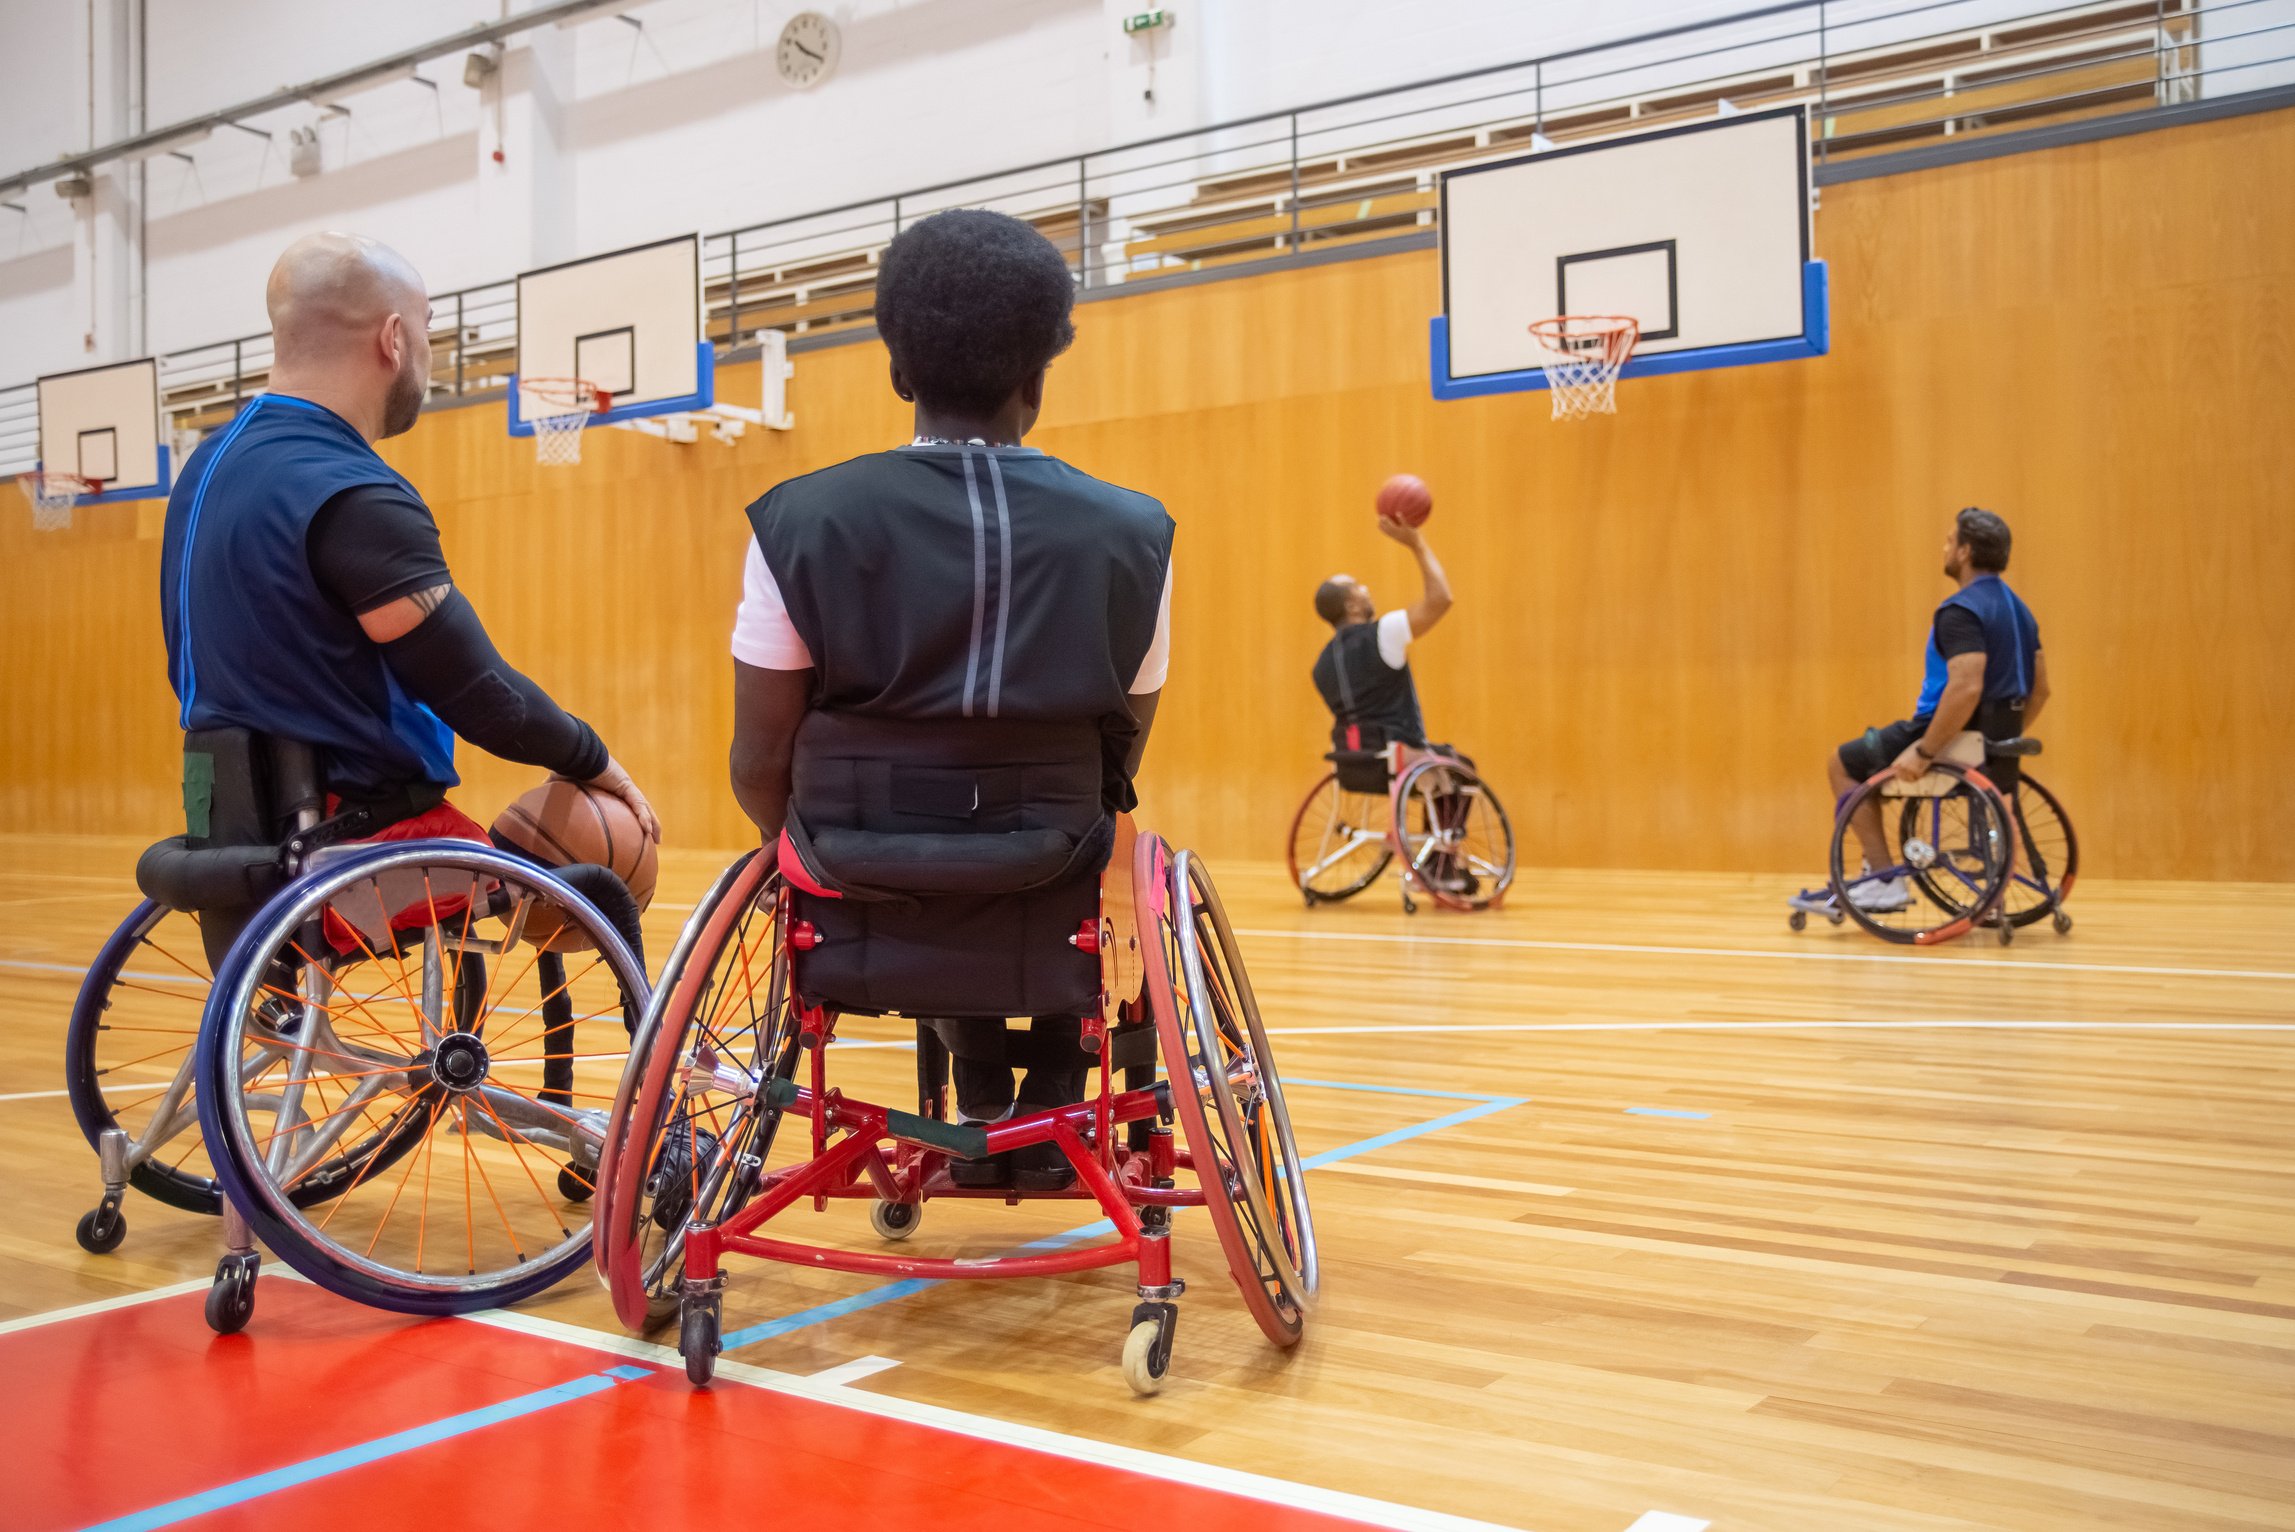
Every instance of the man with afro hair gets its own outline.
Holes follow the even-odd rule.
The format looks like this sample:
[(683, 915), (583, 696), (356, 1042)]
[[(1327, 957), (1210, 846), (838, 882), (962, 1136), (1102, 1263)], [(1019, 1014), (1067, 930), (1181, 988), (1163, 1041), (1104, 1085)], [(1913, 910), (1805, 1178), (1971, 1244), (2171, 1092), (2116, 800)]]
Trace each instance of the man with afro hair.
[[(825, 807), (831, 742), (858, 738), (939, 740), (929, 758), (843, 772), (846, 781), (874, 772), (890, 784), (838, 823), (869, 831), (960, 836), (1015, 828), (1042, 814), (1043, 769), (966, 766), (967, 751), (1081, 741), (1086, 812), (1100, 820), (1134, 806), (1133, 782), (1167, 671), (1172, 521), (1155, 499), (1101, 481), (1022, 443), (1042, 409), (1049, 366), (1073, 341), (1074, 280), (1059, 250), (1027, 223), (985, 210), (953, 210), (928, 217), (903, 230), (881, 257), (875, 307), (895, 395), (914, 406), (911, 441), (781, 483), (747, 508), (752, 531), (735, 637), (734, 793), (787, 869), (805, 829), (845, 811)], [(950, 1055), (960, 1119), (981, 1124), (1082, 1100), (1088, 1064), (1074, 1011), (1033, 1017), (1030, 1036), (1009, 1034), (1003, 1016), (932, 1020)], [(1074, 1172), (1055, 1144), (950, 1166), (959, 1185), (1064, 1188)], [(863, 916), (888, 907), (841, 901), (826, 918), (856, 922), (843, 952), (874, 943), (874, 962), (895, 951), (897, 916)], [(1078, 854), (1106, 859), (1105, 843), (1085, 838)], [(1096, 891), (1097, 863), (1070, 882)], [(1028, 1067), (1016, 1090), (1009, 1059), (1018, 1053)], [(834, 939), (827, 936), (811, 967), (823, 969)], [(1038, 787), (1008, 785), (1034, 771)]]

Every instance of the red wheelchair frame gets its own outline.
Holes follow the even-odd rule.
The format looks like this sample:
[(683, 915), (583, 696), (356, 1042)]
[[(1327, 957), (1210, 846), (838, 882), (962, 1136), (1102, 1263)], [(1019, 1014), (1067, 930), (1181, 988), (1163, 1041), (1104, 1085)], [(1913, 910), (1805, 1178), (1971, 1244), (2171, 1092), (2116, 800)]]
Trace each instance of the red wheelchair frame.
[[(965, 1280), (1044, 1276), (1136, 1263), (1139, 1299), (1124, 1346), (1124, 1376), (1139, 1393), (1154, 1392), (1169, 1362), (1181, 1284), (1171, 1271), (1170, 1210), (1205, 1206), (1254, 1319), (1278, 1347), (1296, 1343), (1319, 1280), (1299, 1154), (1261, 1024), (1223, 909), (1201, 865), (1150, 834), (1113, 858), (1103, 882), (1101, 918), (1069, 939), (1102, 959), (1102, 1010), (1082, 1018), (1084, 1050), (1098, 1059), (1099, 1090), (1090, 1100), (980, 1128), (948, 1122), (946, 1091), (928, 1087), (917, 1114), (853, 1099), (828, 1084), (826, 1054), (836, 1035), (837, 1012), (799, 1002), (790, 978), (814, 940), (801, 899), (762, 852), (735, 864), (694, 914), (638, 1034), (611, 1114), (595, 1211), (595, 1254), (621, 1318), (634, 1329), (663, 1318), (674, 1295), (689, 1378), (706, 1384), (722, 1339), (723, 1257), (730, 1253), (871, 1276)], [(944, 1197), (1093, 1200), (1115, 1228), (1114, 1238), (1074, 1249), (1022, 1250), (992, 1259), (949, 1259), (849, 1250), (769, 1237), (757, 1231), (802, 1200), (873, 1199), (876, 1231), (896, 1241), (914, 1232), (924, 1201)], [(728, 1057), (723, 1039), (686, 1041), (718, 988), (719, 962), (744, 926), (770, 907), (770, 954), (764, 975), (741, 948), (737, 968), (754, 1019), (757, 987), (766, 989), (763, 1023), (747, 1063)], [(950, 1158), (977, 1158), (1043, 1143), (1057, 1143), (1077, 1177), (1064, 1191), (957, 1187), (944, 1172)], [(809, 1157), (766, 1171), (774, 1126), (790, 1117), (809, 1125)], [(673, 1096), (684, 1105), (720, 1095), (726, 1107), (695, 1110), (673, 1123)], [(1191, 1089), (1152, 1079), (1158, 1053)], [(1182, 1166), (1198, 1185), (1176, 1184)], [(1173, 1143), (1175, 1117), (1187, 1147)]]

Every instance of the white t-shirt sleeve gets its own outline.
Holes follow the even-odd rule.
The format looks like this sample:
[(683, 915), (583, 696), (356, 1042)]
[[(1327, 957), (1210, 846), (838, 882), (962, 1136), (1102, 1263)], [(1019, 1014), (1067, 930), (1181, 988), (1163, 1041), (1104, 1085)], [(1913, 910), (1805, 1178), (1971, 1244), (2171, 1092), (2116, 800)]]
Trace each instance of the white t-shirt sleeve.
[(731, 651), (735, 659), (755, 667), (782, 671), (812, 669), (815, 663), (808, 647), (793, 625), (783, 597), (755, 538), (748, 540), (743, 593), (732, 636)]
[(1170, 622), (1172, 577), (1168, 568), (1160, 602), (1159, 611), (1151, 645), (1128, 691), (1133, 696), (1161, 691), (1167, 680), (1170, 654)]
[(1389, 669), (1399, 670), (1407, 664), (1407, 651), (1414, 638), (1407, 609), (1397, 609), (1384, 614), (1377, 621), (1377, 643), (1380, 657)]

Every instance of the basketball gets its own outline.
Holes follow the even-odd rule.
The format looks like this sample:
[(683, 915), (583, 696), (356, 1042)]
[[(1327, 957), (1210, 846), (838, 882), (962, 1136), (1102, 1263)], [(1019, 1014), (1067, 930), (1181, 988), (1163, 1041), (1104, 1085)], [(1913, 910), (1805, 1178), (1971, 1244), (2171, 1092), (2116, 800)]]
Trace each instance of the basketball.
[(1413, 527), (1423, 525), (1431, 515), (1432, 496), (1424, 481), (1412, 474), (1398, 474), (1386, 481), (1377, 495), (1377, 512), (1380, 518)]
[[(495, 836), (552, 868), (584, 863), (607, 867), (625, 883), (641, 912), (649, 906), (655, 890), (659, 848), (644, 833), (631, 809), (618, 796), (581, 784), (554, 777), (520, 796), (500, 812), (491, 828)], [(556, 934), (555, 913), (537, 910), (530, 915), (525, 934), (540, 945)], [(552, 950), (573, 950), (587, 943), (571, 940), (552, 944)]]

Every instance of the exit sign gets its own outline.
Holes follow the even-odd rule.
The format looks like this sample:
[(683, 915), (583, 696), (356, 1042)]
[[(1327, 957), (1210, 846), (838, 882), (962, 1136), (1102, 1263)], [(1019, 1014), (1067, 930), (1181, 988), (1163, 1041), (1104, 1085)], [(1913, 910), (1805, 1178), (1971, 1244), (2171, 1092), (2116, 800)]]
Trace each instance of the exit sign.
[(1130, 16), (1123, 21), (1123, 30), (1127, 35), (1161, 28), (1172, 24), (1169, 12), (1159, 8)]

